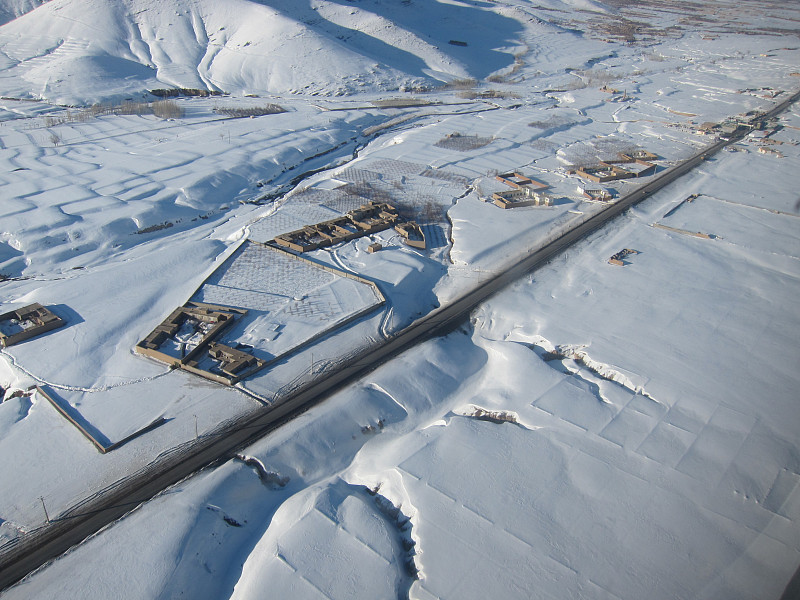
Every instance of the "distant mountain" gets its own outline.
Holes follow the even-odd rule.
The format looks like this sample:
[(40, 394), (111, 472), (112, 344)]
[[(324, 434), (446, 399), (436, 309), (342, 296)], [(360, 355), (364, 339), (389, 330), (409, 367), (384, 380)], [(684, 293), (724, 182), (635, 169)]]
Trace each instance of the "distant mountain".
[[(30, 95), (56, 101), (94, 100), (105, 96), (126, 95), (151, 87), (177, 86), (237, 92), (293, 92), (345, 94), (365, 88), (392, 89), (459, 77), (484, 76), (513, 62), (511, 55), (492, 48), (509, 44), (520, 29), (515, 21), (481, 8), (432, 0), (339, 2), (306, 2), (298, 0), (53, 0), (35, 7), (37, 1), (6, 0), (2, 9), (9, 15), (22, 15), (0, 27), (0, 92), (9, 95)], [(465, 42), (467, 46), (449, 44), (449, 40)]]
[[(482, 78), (511, 65), (524, 26), (502, 9), (503, 2), (440, 0), (0, 0), (0, 15), (8, 16), (0, 29), (0, 95), (43, 98), (54, 102), (83, 103), (137, 94), (148, 88), (177, 86), (240, 93), (299, 93), (341, 95), (364, 90), (403, 90), (458, 78)], [(568, 0), (582, 7), (591, 0)], [(559, 0), (549, 0), (549, 4), (565, 7)], [(520, 0), (507, 4), (527, 5)]]
[(49, 0), (0, 0), (0, 25), (4, 24), (17, 18), (29, 12), (48, 1)]

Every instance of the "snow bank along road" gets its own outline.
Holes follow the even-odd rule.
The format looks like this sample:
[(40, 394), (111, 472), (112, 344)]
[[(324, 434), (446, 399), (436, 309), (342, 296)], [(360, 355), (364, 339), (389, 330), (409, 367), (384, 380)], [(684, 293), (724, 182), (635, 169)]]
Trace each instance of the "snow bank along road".
[[(423, 317), (376, 348), (371, 349), (343, 364), (340, 369), (308, 383), (276, 404), (255, 415), (250, 415), (232, 423), (226, 431), (203, 437), (167, 455), (150, 468), (119, 482), (91, 503), (83, 506), (80, 513), (63, 517), (37, 532), (30, 534), (6, 550), (0, 558), (0, 589), (7, 587), (166, 488), (216, 461), (229, 459), (236, 450), (253, 442), (315, 403), (413, 345), (429, 337), (448, 331), (465, 320), (475, 306), (531, 270), (535, 269), (563, 250), (597, 229), (630, 207), (679, 178), (727, 145), (743, 138), (750, 129), (743, 129), (730, 139), (716, 142), (679, 165), (671, 168), (601, 212), (589, 218), (557, 238), (528, 253), (513, 265), (457, 300)], [(783, 111), (800, 98), (799, 91), (759, 118), (769, 118)]]

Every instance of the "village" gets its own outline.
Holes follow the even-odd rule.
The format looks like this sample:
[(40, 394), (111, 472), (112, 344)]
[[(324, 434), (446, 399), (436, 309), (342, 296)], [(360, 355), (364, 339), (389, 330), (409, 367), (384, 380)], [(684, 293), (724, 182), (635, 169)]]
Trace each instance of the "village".
[[(272, 239), (264, 240), (257, 227), (254, 235), (202, 285), (187, 303), (178, 307), (135, 346), (135, 353), (226, 386), (233, 386), (318, 339), (385, 305), (388, 298), (373, 281), (309, 258), (312, 253), (363, 238), (370, 239), (365, 250), (372, 255), (384, 250), (386, 242), (374, 236), (388, 230), (396, 233), (402, 244), (419, 252), (427, 249), (425, 230), (415, 220), (405, 219), (392, 203), (373, 201), (376, 187), (362, 187), (358, 196), (364, 203), (340, 216), (275, 235)], [(588, 183), (580, 188), (584, 201), (608, 204), (614, 195), (604, 188), (589, 187), (594, 184), (654, 175), (658, 156), (645, 150), (637, 150), (608, 160), (567, 170), (566, 175), (576, 175)], [(491, 192), (479, 199), (501, 209), (552, 208), (556, 199), (549, 184), (536, 178), (514, 171), (496, 175), (495, 180), (510, 190)], [(281, 290), (302, 288), (302, 281), (321, 275), (327, 278), (327, 285), (344, 283), (361, 289), (354, 297), (370, 296), (363, 306), (347, 306), (345, 302), (323, 315), (315, 314), (313, 298), (304, 294), (288, 302), (304, 310), (294, 310), (295, 317), (288, 320), (276, 315), (284, 310)], [(38, 303), (0, 316), (0, 344), (10, 346), (68, 324), (63, 319)], [(297, 338), (288, 334), (299, 313), (316, 318), (315, 329), (311, 334)], [(270, 281), (269, 275), (288, 260), (293, 266), (271, 290), (269, 284), (254, 287), (252, 282)], [(247, 269), (235, 285), (215, 283), (226, 278), (230, 280), (243, 267)], [(275, 341), (280, 335), (294, 341), (276, 351)], [(409, 170), (409, 163), (394, 165), (384, 160), (383, 168)], [(461, 183), (458, 178), (441, 171), (436, 176)], [(274, 297), (273, 303), (264, 304), (265, 293)], [(430, 170), (413, 167), (429, 177), (433, 174)], [(261, 343), (245, 343), (254, 339)], [(241, 291), (231, 295), (233, 288)]]
[[(428, 249), (426, 214), (418, 206), (409, 212), (401, 197), (382, 191), (383, 180), (419, 175), (459, 186), (469, 183), (458, 175), (411, 163), (385, 160), (376, 165), (385, 172), (348, 169), (337, 175), (331, 192), (318, 188), (299, 193), (334, 193), (339, 200), (323, 204), (332, 215), (357, 199), (362, 202), (341, 214), (277, 234), (273, 225), (252, 228), (251, 236), (234, 256), (219, 267), (184, 305), (178, 307), (133, 348), (140, 355), (227, 386), (233, 386), (315, 341), (388, 304), (389, 298), (374, 281), (310, 257), (316, 252), (367, 238), (366, 253), (375, 254), (385, 250), (388, 240), (376, 235), (392, 231), (405, 246), (420, 253)], [(659, 155), (639, 147), (595, 162), (566, 167), (561, 179), (578, 178), (582, 202), (611, 205), (617, 194), (605, 184), (648, 178), (659, 172)], [(313, 298), (301, 295), (291, 300), (293, 314), (313, 315), (314, 327), (297, 337), (289, 333), (295, 321), (276, 315), (283, 309), (280, 290), (294, 287), (304, 279), (317, 277), (323, 272), (330, 282), (346, 281), (361, 289), (353, 296), (367, 299), (360, 305), (346, 306), (346, 302), (322, 314), (315, 312)], [(493, 176), (500, 188), (491, 185), (478, 199), (504, 210), (551, 209), (561, 201), (545, 178), (510, 170)], [(11, 346), (69, 324), (45, 306), (33, 304), (0, 316), (0, 345)], [(759, 114), (754, 112), (720, 123), (706, 122), (696, 127), (696, 134), (717, 136), (720, 140), (750, 126), (759, 152), (781, 154), (773, 147), (784, 142), (774, 138), (783, 128), (774, 121), (759, 120)], [(257, 282), (288, 260), (293, 264), (276, 291), (242, 282), (242, 278)], [(491, 140), (453, 134), (439, 141), (439, 145), (465, 151), (484, 145)], [(240, 269), (241, 263), (249, 269), (234, 287), (214, 284)], [(623, 266), (637, 251), (625, 248), (608, 259), (610, 265)], [(278, 348), (274, 341), (282, 335), (288, 341)], [(272, 294), (273, 302), (264, 304), (264, 294)], [(252, 267), (255, 254), (262, 267)], [(686, 232), (709, 239), (709, 234)], [(409, 216), (423, 217), (422, 225)], [(681, 233), (680, 229), (654, 224)], [(231, 289), (240, 289), (232, 296)]]
[(0, 585), (4, 598), (102, 598), (118, 588), (123, 598), (257, 598), (266, 591), (291, 598), (525, 598), (530, 596), (638, 599), (654, 597), (778, 598), (800, 562), (800, 487), (793, 335), (800, 319), (790, 300), (800, 291), (797, 235), (800, 75), (795, 8), (786, 3), (719, 0), (674, 6), (659, 0), (329, 1), (153, 0), (7, 0), (1, 12), (0, 177), (5, 195), (0, 207), (0, 444), (6, 457), (0, 481)]
[[(521, 215), (513, 221), (523, 223), (541, 210), (582, 214), (581, 203), (591, 212), (613, 204), (616, 199), (666, 168), (658, 164), (664, 158), (644, 148), (630, 148), (592, 161), (573, 163), (555, 171), (531, 165), (515, 170), (489, 173), (478, 182), (441, 168), (399, 160), (383, 160), (345, 168), (307, 188), (297, 189), (292, 198), (310, 201), (315, 210), (281, 211), (281, 219), (266, 219), (254, 223), (238, 249), (209, 276), (183, 305), (177, 307), (132, 349), (138, 355), (224, 386), (235, 386), (359, 320), (383, 310), (394, 311), (392, 297), (397, 291), (371, 278), (330, 262), (330, 256), (359, 242), (356, 251), (378, 256), (403, 246), (423, 258), (441, 260), (443, 230), (441, 209), (429, 198), (408, 195), (407, 184), (413, 181), (435, 182), (454, 196), (459, 189), (475, 189), (476, 193), (468, 199)], [(780, 138), (785, 129), (774, 120), (762, 120), (759, 113), (752, 111), (719, 123), (705, 122), (694, 127), (694, 133), (723, 140), (745, 129), (759, 153), (781, 156), (776, 146), (795, 141)], [(37, 303), (0, 315), (0, 346), (12, 346), (70, 324), (57, 311)], [(467, 153), (491, 143), (493, 138), (450, 133), (433, 146)], [(88, 434), (55, 397), (47, 396), (51, 403), (100, 448), (114, 448)], [(612, 266), (625, 267), (639, 251), (626, 247), (606, 260)], [(717, 236), (654, 222), (652, 227), (711, 240)], [(627, 102), (629, 98), (608, 87), (614, 101)], [(569, 182), (577, 182), (578, 198), (567, 192)], [(321, 217), (315, 223), (304, 222), (312, 213)], [(727, 147), (728, 151), (743, 151), (741, 144)], [(610, 185), (625, 183), (630, 187), (621, 189)]]
[[(224, 303), (224, 297), (203, 294), (207, 281), (188, 304), (178, 308), (134, 348), (137, 353), (225, 385), (234, 385), (306, 345), (307, 340), (277, 352), (263, 353), (267, 349), (243, 343), (231, 331), (244, 331), (247, 327), (232, 327), (237, 320), (248, 321), (247, 313), (259, 308), (241, 301), (235, 306)], [(306, 257), (315, 252), (369, 237), (366, 251), (370, 254), (381, 252), (386, 244), (375, 235), (390, 230), (397, 234), (404, 245), (417, 251), (425, 251), (427, 247), (425, 231), (415, 220), (403, 218), (399, 209), (391, 203), (391, 195), (385, 202), (375, 201), (374, 197), (387, 198), (374, 186), (362, 186), (359, 197), (368, 201), (340, 216), (276, 235), (270, 241), (249, 240), (250, 252), (282, 254), (305, 263), (307, 269), (323, 270), (339, 279), (360, 277)], [(501, 209), (552, 208), (555, 200), (548, 183), (515, 171), (496, 175), (495, 180), (510, 189), (491, 193), (479, 199)], [(651, 176), (657, 172), (656, 154), (641, 149), (601, 162), (568, 170), (566, 175), (576, 175), (591, 184)], [(362, 315), (385, 305), (392, 293), (381, 290), (371, 280), (359, 278), (362, 285), (371, 286), (378, 301), (357, 313)], [(614, 196), (605, 188), (581, 188), (585, 201), (608, 204)], [(409, 163), (394, 165), (385, 160), (380, 166), (390, 172), (394, 169), (412, 171)], [(313, 337), (328, 334), (344, 325), (334, 319), (330, 326), (324, 326)], [(224, 277), (225, 271), (237, 269), (235, 260), (224, 264), (212, 278)], [(284, 331), (293, 326), (290, 321), (278, 326)], [(261, 280), (264, 275), (254, 272), (251, 277)], [(248, 337), (266, 340), (271, 336), (252, 336)], [(211, 297), (214, 303), (198, 302)], [(431, 171), (415, 167), (422, 173)]]

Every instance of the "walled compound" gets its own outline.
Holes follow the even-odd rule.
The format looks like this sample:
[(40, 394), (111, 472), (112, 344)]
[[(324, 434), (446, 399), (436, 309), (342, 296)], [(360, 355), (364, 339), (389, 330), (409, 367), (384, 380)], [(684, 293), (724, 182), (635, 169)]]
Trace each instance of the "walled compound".
[(583, 178), (597, 183), (653, 175), (658, 167), (652, 161), (658, 159), (657, 155), (644, 150), (637, 150), (627, 153), (621, 153), (617, 159), (602, 161), (596, 164), (576, 167), (573, 172)]
[(245, 240), (221, 266), (204, 281), (187, 303), (177, 308), (135, 347), (136, 353), (224, 385), (234, 385), (333, 331), (371, 312), (386, 302), (375, 282), (304, 257), (307, 255), (273, 243), (262, 243)]
[(548, 184), (522, 175), (516, 172), (499, 174), (496, 178), (513, 189), (509, 191), (499, 192), (492, 194), (491, 198), (494, 204), (504, 209), (532, 206), (552, 206), (552, 197), (543, 191), (550, 187)]
[[(231, 385), (252, 374), (265, 365), (264, 361), (233, 348), (214, 342), (224, 330), (228, 329), (238, 318), (247, 314), (247, 310), (224, 306), (220, 306), (196, 302), (188, 302), (184, 306), (176, 308), (170, 315), (139, 343), (134, 348), (137, 353), (150, 357), (178, 368), (184, 369), (212, 380)], [(214, 361), (205, 368), (200, 367), (206, 353)]]
[(426, 249), (426, 242), (425, 237), (419, 225), (413, 221), (409, 221), (395, 225), (394, 230), (400, 234), (406, 244), (412, 247), (422, 249)]
[(65, 325), (65, 321), (39, 303), (33, 303), (17, 310), (8, 312), (0, 315), (0, 345), (7, 347), (24, 341)]
[(580, 191), (582, 191), (583, 196), (592, 201), (599, 202), (608, 202), (613, 199), (613, 194), (607, 190), (603, 189), (590, 189), (584, 188)]
[(422, 249), (426, 247), (425, 238), (419, 226), (413, 222), (402, 222), (396, 208), (388, 203), (377, 203), (371, 201), (358, 208), (350, 211), (344, 216), (312, 225), (307, 225), (300, 229), (276, 236), (274, 242), (279, 245), (301, 253), (327, 247), (394, 227), (408, 245)]

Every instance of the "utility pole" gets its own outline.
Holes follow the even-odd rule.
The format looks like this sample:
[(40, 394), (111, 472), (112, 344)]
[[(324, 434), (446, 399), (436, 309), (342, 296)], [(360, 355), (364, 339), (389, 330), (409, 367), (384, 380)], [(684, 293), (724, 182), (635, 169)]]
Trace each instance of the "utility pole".
[(49, 516), (46, 508), (44, 500), (42, 496), (39, 497), (39, 498), (42, 504), (46, 519), (46, 521), (49, 525), (50, 521)]
[(195, 439), (198, 439), (198, 422), (197, 415), (193, 415), (195, 420)]

